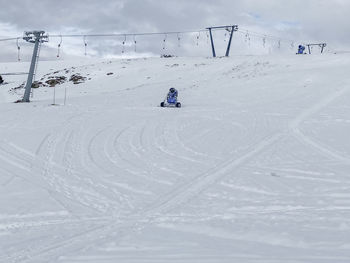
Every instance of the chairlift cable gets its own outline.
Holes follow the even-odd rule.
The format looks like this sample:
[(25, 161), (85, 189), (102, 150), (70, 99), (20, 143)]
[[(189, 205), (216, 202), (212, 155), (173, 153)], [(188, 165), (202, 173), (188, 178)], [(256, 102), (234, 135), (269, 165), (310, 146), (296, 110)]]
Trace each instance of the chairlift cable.
[[(137, 33), (121, 33), (101, 34), (70, 34), (62, 35), (63, 38), (64, 37), (80, 37), (84, 36), (91, 37), (111, 37), (130, 36), (134, 36), (162, 35), (182, 34), (191, 34), (201, 32), (205, 32), (208, 30), (206, 29), (201, 29), (203, 30), (189, 31), (177, 31), (157, 32)], [(54, 34), (49, 36), (52, 38), (60, 37), (61, 35), (56, 35)]]
[[(89, 37), (117, 37), (124, 36), (125, 39), (127, 36), (131, 36), (135, 37), (140, 36), (164, 35), (170, 35), (175, 34), (178, 36), (181, 34), (190, 34), (197, 33), (206, 32), (207, 38), (207, 42), (209, 45), (209, 38), (208, 29), (201, 29), (203, 30), (189, 31), (178, 31), (156, 32), (132, 33), (128, 33), (96, 34), (54, 34), (49, 37), (54, 38), (60, 38), (60, 39), (64, 38), (83, 37), (84, 41), (85, 51), (87, 47), (86, 38)], [(263, 44), (265, 47), (267, 39), (274, 39), (283, 42), (295, 42), (296, 40), (287, 39), (268, 34), (265, 34), (249, 30), (249, 38), (247, 38), (247, 41), (250, 41), (250, 37), (253, 36), (259, 37), (263, 39)], [(17, 37), (11, 38), (0, 39), (0, 41), (9, 41), (13, 40), (17, 41), (22, 37)], [(244, 28), (239, 29), (235, 30), (242, 34), (247, 35), (248, 30)], [(229, 28), (214, 28), (211, 30), (216, 31), (224, 30), (230, 32)], [(165, 50), (165, 42), (163, 39), (163, 45)], [(299, 41), (297, 42), (305, 43), (305, 41)], [(177, 42), (180, 42), (179, 38)], [(123, 44), (125, 46), (125, 40)], [(85, 52), (86, 56), (88, 54)], [(199, 41), (196, 42), (199, 44)], [(122, 48), (125, 49), (125, 47)]]
[(0, 39), (0, 41), (9, 41), (16, 40), (22, 37), (16, 37), (14, 38), (10, 38)]
[[(251, 35), (263, 38), (265, 37), (265, 39), (270, 39), (281, 40), (281, 42), (294, 42), (296, 41), (292, 39), (282, 38), (277, 36), (261, 33), (249, 30), (250, 34)], [(248, 30), (249, 29), (242, 28), (238, 29), (240, 30), (236, 30), (240, 33), (244, 34), (246, 30), (247, 32)], [(306, 42), (304, 41), (297, 41), (300, 42)]]
[[(208, 32), (207, 28), (202, 30), (190, 31), (176, 31), (160, 32), (156, 32), (134, 33), (121, 33), (115, 34), (117, 33), (105, 34), (64, 34), (66, 35), (58, 34), (54, 34), (49, 36), (52, 38), (59, 38), (64, 37), (68, 38), (73, 37), (107, 37), (134, 36), (132, 35), (138, 36), (157, 35), (161, 35), (168, 34), (166, 35), (177, 34), (191, 34), (201, 32)], [(256, 32), (249, 30), (250, 34), (250, 35), (254, 35), (259, 37), (263, 37), (271, 39), (280, 39), (283, 41), (290, 42), (295, 40), (287, 39), (283, 39), (276, 36)], [(14, 37), (16, 38), (12, 38), (0, 39), (0, 41), (6, 41), (15, 40), (18, 38), (22, 38), (20, 37)], [(244, 28), (241, 28), (236, 31), (245, 34), (248, 30)], [(212, 30), (214, 31), (221, 30), (228, 30), (225, 28), (213, 28)], [(303, 42), (305, 41), (300, 41)]]

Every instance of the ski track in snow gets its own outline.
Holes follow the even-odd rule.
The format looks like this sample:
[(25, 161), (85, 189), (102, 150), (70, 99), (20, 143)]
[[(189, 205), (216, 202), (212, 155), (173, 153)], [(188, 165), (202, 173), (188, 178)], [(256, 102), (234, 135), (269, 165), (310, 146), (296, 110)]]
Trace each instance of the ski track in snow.
[[(322, 98), (316, 98), (313, 105), (306, 108), (280, 126), (275, 126), (274, 115), (264, 115), (252, 107), (253, 113), (241, 112), (248, 118), (236, 121), (237, 111), (221, 112), (221, 118), (215, 109), (192, 109), (184, 107), (170, 119), (165, 109), (157, 114), (158, 108), (149, 113), (140, 111), (136, 117), (133, 109), (122, 108), (122, 114), (129, 114), (131, 120), (121, 119), (117, 122), (111, 120), (116, 112), (101, 111), (79, 112), (64, 120), (62, 125), (51, 128), (37, 144), (37, 148), (31, 151), (10, 140), (0, 140), (0, 170), (11, 176), (20, 178), (43, 190), (67, 212), (67, 218), (21, 222), (10, 224), (2, 224), (0, 215), (0, 229), (23, 228), (32, 228), (40, 226), (55, 225), (73, 226), (82, 222), (84, 227), (67, 236), (53, 242), (43, 242), (29, 248), (25, 246), (12, 253), (0, 255), (0, 261), (9, 262), (96, 262), (112, 262), (116, 259), (126, 262), (161, 262), (177, 260), (184, 262), (231, 262), (236, 259), (245, 262), (280, 262), (278, 257), (264, 257), (242, 254), (223, 255), (221, 259), (216, 255), (205, 257), (170, 256), (138, 257), (131, 258), (116, 254), (86, 258), (81, 255), (113, 240), (114, 244), (119, 245), (148, 228), (159, 224), (159, 220), (179, 211), (188, 204), (200, 199), (208, 189), (218, 184), (231, 190), (275, 197), (277, 193), (270, 193), (260, 180), (255, 182), (256, 187), (235, 185), (239, 177), (236, 173), (243, 168), (258, 167), (250, 164), (254, 160), (263, 157), (266, 152), (274, 148), (283, 149), (290, 138), (294, 138), (307, 147), (343, 165), (349, 165), (349, 157), (339, 153), (302, 133), (302, 124), (342, 96), (348, 93), (348, 86), (336, 91), (325, 91)], [(326, 256), (290, 257), (283, 260), (287, 262), (346, 262), (347, 257)], [(264, 71), (268, 64), (261, 64), (262, 69), (252, 68), (256, 78), (264, 78)], [(290, 191), (292, 187), (274, 181), (270, 175), (266, 182)], [(17, 129), (19, 118), (5, 124), (8, 130)], [(136, 94), (135, 91), (148, 86), (142, 84), (121, 91)], [(226, 140), (239, 143), (232, 145), (220, 141), (221, 132), (225, 132)], [(296, 179), (315, 180), (306, 175), (314, 173), (301, 170), (305, 177), (298, 175)], [(190, 227), (185, 233), (203, 234), (203, 232)], [(341, 184), (341, 181), (322, 178), (318, 181)], [(197, 131), (187, 135), (187, 131), (196, 127), (198, 121), (199, 126)], [(297, 169), (277, 168), (281, 171), (298, 172)], [(104, 101), (108, 105), (112, 105), (113, 97)], [(288, 96), (298, 96), (295, 92), (289, 91)], [(288, 155), (296, 161), (298, 156)], [(12, 179), (6, 181), (5, 186), (11, 183)], [(215, 144), (220, 145), (220, 149), (215, 149)], [(229, 177), (232, 182), (224, 182)], [(270, 104), (279, 102), (271, 100)], [(162, 85), (162, 81), (154, 85)]]
[(309, 117), (320, 111), (323, 108), (335, 100), (347, 93), (349, 88), (346, 87), (333, 93), (327, 96), (318, 103), (312, 107), (306, 110), (301, 114), (295, 120), (290, 123), (290, 127), (297, 139), (313, 147), (324, 154), (329, 156), (336, 160), (340, 161), (341, 163), (350, 164), (350, 156), (340, 155), (342, 154), (338, 153), (315, 141), (303, 134), (300, 128), (300, 124)]
[[(219, 179), (228, 174), (229, 171), (234, 169), (246, 162), (251, 158), (282, 138), (283, 133), (278, 133), (264, 140), (251, 151), (245, 154), (241, 157), (237, 159), (228, 159), (207, 172), (198, 176), (191, 181), (182, 186), (178, 187), (167, 196), (163, 197), (149, 208), (136, 216), (133, 216), (132, 223), (128, 222), (121, 225), (116, 226), (113, 224), (102, 228), (98, 228), (98, 233), (94, 232), (86, 232), (83, 239), (84, 245), (82, 246), (86, 246), (88, 237), (85, 236), (93, 233), (93, 239), (92, 241), (94, 245), (104, 241), (99, 239), (96, 241), (95, 235), (100, 236), (108, 233), (117, 231), (119, 240), (121, 238), (120, 229), (123, 229), (122, 234), (127, 233), (128, 236), (136, 228), (145, 227), (144, 224), (150, 224), (153, 218), (158, 214), (162, 214), (168, 212), (192, 198)], [(61, 246), (56, 245), (52, 248), (46, 248), (45, 251), (33, 256), (41, 256), (45, 253), (51, 252), (53, 248), (55, 254), (57, 253), (57, 249), (62, 248), (66, 249), (67, 244), (71, 248), (72, 244), (74, 246), (74, 242), (69, 242), (65, 241)], [(95, 134), (90, 143), (100, 134), (109, 128), (107, 128)], [(78, 235), (79, 239), (78, 243), (81, 241), (82, 235)], [(303, 121), (300, 117), (296, 120)], [(129, 140), (129, 146), (132, 146)], [(105, 235), (102, 239), (106, 239)], [(175, 157), (175, 155), (168, 154)], [(91, 146), (89, 145), (89, 150)]]

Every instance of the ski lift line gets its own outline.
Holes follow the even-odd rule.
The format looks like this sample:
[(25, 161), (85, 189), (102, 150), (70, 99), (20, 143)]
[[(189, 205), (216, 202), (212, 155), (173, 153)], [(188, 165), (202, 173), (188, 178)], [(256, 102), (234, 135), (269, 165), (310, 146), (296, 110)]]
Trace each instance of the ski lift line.
[(0, 73), (0, 75), (27, 75), (30, 73), (26, 72), (16, 72), (12, 73)]
[[(275, 37), (274, 37), (267, 35), (260, 34), (256, 34), (249, 32), (250, 36), (257, 37), (262, 38), (260, 39), (265, 39), (265, 43), (267, 40), (271, 40), (276, 41), (282, 43), (292, 43), (292, 42), (296, 43), (300, 42), (301, 43), (308, 43), (305, 41), (299, 40), (301, 41), (296, 40), (286, 39)], [(246, 32), (238, 31), (238, 33), (240, 33), (245, 36), (246, 34)]]
[[(250, 29), (241, 28), (238, 30), (237, 31), (241, 33), (246, 33), (247, 31), (252, 35), (264, 37), (269, 38), (276, 39), (280, 39), (282, 40), (283, 38), (277, 36), (261, 33), (249, 30)], [(291, 41), (293, 40), (290, 39), (283, 39), (290, 42)]]
[(8, 41), (17, 40), (18, 38), (22, 38), (20, 37), (14, 37), (16, 38), (12, 38), (0, 39), (0, 41)]
[[(123, 33), (101, 34), (63, 34), (65, 35), (59, 34), (54, 34), (49, 36), (52, 37), (57, 38), (66, 37), (112, 37), (129, 36), (138, 36), (157, 35), (161, 35), (168, 34), (166, 35), (177, 34), (190, 34), (202, 32), (206, 32), (209, 30), (207, 29), (201, 29), (203, 30), (185, 31), (179, 31), (157, 32), (135, 33)], [(244, 28), (239, 28), (241, 29), (236, 30), (241, 33), (246, 33), (248, 30), (251, 35), (262, 36), (266, 36), (267, 38), (280, 39), (286, 41), (291, 41), (291, 39), (283, 39), (279, 37), (271, 35), (264, 34), (257, 32)], [(212, 31), (223, 30), (227, 31), (227, 28), (217, 27), (212, 27)], [(0, 41), (5, 41), (16, 40), (19, 38), (23, 38), (21, 37), (14, 37), (16, 38), (12, 38), (0, 39)]]
[[(114, 37), (133, 36), (139, 36), (158, 35), (169, 35), (176, 34), (174, 35), (181, 34), (190, 34), (208, 31), (206, 30), (199, 30), (195, 31), (180, 31), (168, 32), (164, 32), (144, 33), (132, 33), (104, 34), (82, 34), (66, 35), (62, 35), (62, 37), (68, 37), (66, 38), (75, 37), (84, 37), (82, 36), (91, 37)], [(60, 37), (60, 35), (50, 35), (50, 38), (55, 38)]]
[[(294, 41), (296, 40), (285, 39), (269, 35), (255, 33), (251, 31), (248, 30), (249, 36), (255, 36), (267, 39), (282, 40), (280, 41), (289, 42)], [(237, 32), (245, 36), (247, 35), (247, 31), (243, 31), (239, 30)]]
[[(66, 38), (85, 37), (114, 37), (133, 36), (146, 36), (157, 35), (161, 35), (168, 34), (166, 35), (179, 34), (190, 34), (197, 33), (200, 31), (196, 30), (198, 31), (182, 31), (171, 32), (143, 33), (130, 33), (122, 34), (124, 33), (118, 34), (74, 34), (50, 35), (50, 38), (61, 38), (59, 37)], [(0, 42), (11, 41), (16, 40), (19, 38), (23, 38), (21, 37), (15, 37), (17, 38), (12, 38), (0, 39)], [(202, 32), (208, 31), (206, 30), (199, 30)]]
[[(141, 36), (164, 35), (193, 34), (197, 34), (200, 32), (207, 32), (209, 29), (201, 29), (203, 30), (185, 31), (179, 31), (157, 32), (134, 33), (122, 33), (100, 34), (56, 34), (50, 35), (50, 38), (61, 38), (88, 37), (119, 37), (128, 36), (126, 37), (135, 36)], [(303, 41), (297, 41), (290, 39), (281, 38), (273, 35), (265, 34), (257, 32), (245, 28), (241, 28), (236, 31), (242, 34), (247, 34), (247, 30), (251, 36), (255, 36), (259, 37), (264, 38), (264, 37), (269, 39), (280, 40), (284, 42), (293, 42), (291, 41), (305, 43), (307, 42)], [(12, 41), (23, 37), (16, 37), (10, 38), (0, 39), (1, 42), (6, 41)], [(211, 31), (217, 31), (228, 30), (225, 28), (217, 27), (213, 27)]]
[[(111, 37), (132, 36), (138, 36), (157, 35), (161, 35), (168, 34), (166, 35), (179, 34), (192, 34), (200, 32), (205, 32), (208, 30), (206, 29), (200, 29), (202, 30), (184, 31), (177, 31), (159, 32), (155, 32), (135, 33), (118, 33), (98, 34), (56, 34), (50, 35), (50, 38), (57, 38), (64, 37), (62, 38), (79, 37)], [(19, 37), (0, 39), (0, 41), (8, 41), (15, 40), (18, 38), (22, 38), (21, 36)], [(219, 29), (214, 28), (213, 30), (227, 30), (225, 29), (217, 28)]]
[[(185, 31), (179, 31), (157, 32), (135, 33), (122, 33), (100, 34), (56, 34), (50, 35), (50, 38), (61, 38), (67, 37), (65, 38), (76, 37), (112, 37), (133, 36), (138, 36), (159, 35), (186, 34), (195, 34), (201, 32), (206, 32), (209, 30), (207, 29), (201, 29), (203, 30)], [(241, 28), (242, 30), (238, 29), (237, 31), (241, 33), (246, 33), (247, 30), (250, 34), (258, 36), (265, 36), (269, 38), (279, 39), (283, 39), (272, 35), (268, 35), (252, 31), (251, 31), (247, 29)], [(226, 31), (228, 29), (219, 27), (214, 27), (213, 26), (212, 31), (222, 31), (222, 30)], [(21, 37), (14, 37), (16, 38), (12, 38), (0, 39), (0, 41), (5, 41), (16, 40), (19, 38), (23, 38)], [(288, 40), (289, 42), (292, 40)]]
[[(255, 36), (267, 39), (273, 39), (278, 41), (279, 39), (282, 42), (289, 42), (287, 43), (293, 42), (300, 42), (298, 41), (290, 39), (282, 38), (276, 36), (260, 33), (252, 31), (251, 31), (248, 29), (244, 29), (240, 30), (240, 29), (236, 31), (238, 32), (245, 35), (247, 32), (248, 31), (251, 36)], [(301, 41), (300, 41), (301, 43), (305, 43), (307, 42)]]

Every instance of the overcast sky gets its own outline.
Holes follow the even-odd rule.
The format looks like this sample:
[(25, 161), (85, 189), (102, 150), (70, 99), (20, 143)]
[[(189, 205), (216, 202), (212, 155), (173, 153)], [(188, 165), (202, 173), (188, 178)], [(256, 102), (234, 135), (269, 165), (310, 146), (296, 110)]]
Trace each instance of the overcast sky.
[[(291, 0), (287, 1), (277, 0), (178, 0), (105, 0), (101, 1), (93, 0), (0, 0), (0, 38), (21, 36), (25, 30), (31, 30), (42, 29), (51, 34), (127, 33), (176, 31), (204, 29), (208, 26), (238, 24), (241, 29), (254, 31), (277, 36), (283, 39), (295, 40), (295, 46), (301, 41), (312, 42), (327, 42), (331, 49), (349, 49), (350, 43), (350, 24), (349, 20), (350, 0)], [(177, 36), (167, 36), (166, 48), (162, 49), (164, 36), (136, 38), (137, 44), (136, 52), (144, 54), (173, 53), (180, 55), (210, 55), (210, 47), (208, 50), (206, 35), (202, 34), (198, 46), (195, 33), (194, 35), (181, 36), (181, 43), (178, 43)], [(123, 39), (87, 39), (89, 55), (105, 56), (121, 54)], [(247, 50), (248, 44), (256, 50), (263, 47), (262, 39), (251, 37), (249, 44), (246, 36), (237, 33), (234, 43), (234, 54), (239, 53), (238, 49)], [(63, 39), (61, 54), (80, 55), (84, 53), (83, 39)], [(15, 58), (16, 42), (0, 43), (1, 49), (1, 60), (11, 59)], [(216, 35), (218, 50), (226, 45), (224, 32)], [(129, 38), (126, 44), (126, 50), (131, 54), (135, 53), (134, 40)], [(60, 40), (52, 38), (48, 46), (53, 48), (45, 51), (47, 55), (54, 50)], [(21, 43), (23, 55), (30, 51), (30, 46)], [(277, 48), (278, 43), (271, 39), (268, 44), (271, 53), (271, 47)], [(291, 47), (291, 43), (285, 42), (284, 47)]]

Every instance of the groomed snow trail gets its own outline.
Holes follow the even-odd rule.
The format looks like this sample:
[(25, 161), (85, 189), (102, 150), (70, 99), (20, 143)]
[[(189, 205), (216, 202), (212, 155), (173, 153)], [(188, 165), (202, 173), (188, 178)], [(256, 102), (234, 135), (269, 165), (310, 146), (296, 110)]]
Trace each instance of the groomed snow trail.
[[(84, 84), (75, 85), (67, 83), (56, 87), (58, 106), (51, 105), (52, 88), (41, 88), (35, 91), (33, 102), (29, 104), (12, 104), (16, 97), (7, 93), (8, 89), (21, 83), (20, 77), (14, 76), (11, 84), (1, 87), (2, 96), (0, 126), (0, 262), (318, 262), (348, 262), (350, 243), (350, 145), (347, 138), (350, 130), (349, 112), (350, 84), (346, 77), (350, 66), (350, 56), (325, 54), (324, 56), (262, 56), (234, 57), (227, 59), (183, 58), (77, 62), (72, 72), (90, 77)], [(157, 107), (171, 86), (178, 88), (183, 108), (173, 109)], [(40, 74), (63, 74), (74, 65), (56, 65), (52, 62), (44, 62), (50, 71), (43, 70)], [(10, 64), (11, 69), (21, 71), (25, 65)], [(62, 105), (65, 88), (68, 93), (68, 105)]]

